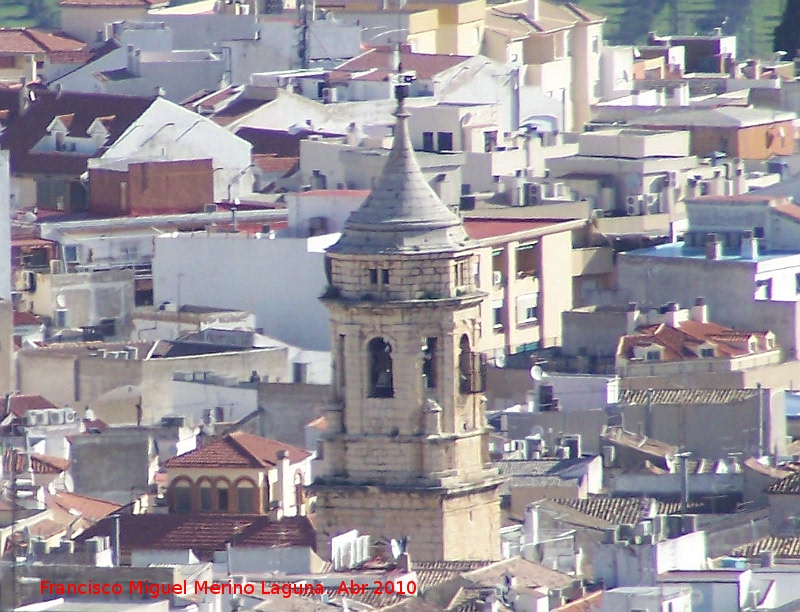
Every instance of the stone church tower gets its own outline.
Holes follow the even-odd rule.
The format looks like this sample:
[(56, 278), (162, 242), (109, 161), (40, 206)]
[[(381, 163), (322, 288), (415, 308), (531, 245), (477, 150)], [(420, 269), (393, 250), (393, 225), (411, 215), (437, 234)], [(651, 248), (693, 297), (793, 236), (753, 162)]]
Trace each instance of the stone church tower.
[(327, 414), (328, 428), (323, 443), (323, 470), (311, 489), (317, 496), (318, 553), (329, 558), (331, 537), (355, 528), (374, 540), (408, 537), (410, 557), (421, 560), (499, 559), (500, 514), (497, 471), (488, 464), (488, 434), (483, 403), (484, 371), (481, 357), (474, 349), (480, 340), (480, 308), (486, 308), (485, 294), (476, 289), (473, 266), (476, 245), (467, 235), (459, 216), (445, 206), (424, 179), (410, 144), (404, 100), (407, 86), (397, 86), (398, 106), (394, 142), (382, 174), (368, 198), (347, 220), (340, 240), (327, 252), (326, 269), (330, 285), (323, 299), (330, 311), (334, 368), (334, 404)]

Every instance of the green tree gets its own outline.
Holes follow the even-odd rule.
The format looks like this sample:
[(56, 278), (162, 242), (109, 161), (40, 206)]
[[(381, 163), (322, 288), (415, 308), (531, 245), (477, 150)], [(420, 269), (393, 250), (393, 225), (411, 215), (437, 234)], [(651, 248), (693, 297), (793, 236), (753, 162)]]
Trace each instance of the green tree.
[(787, 52), (787, 59), (794, 58), (797, 54), (800, 43), (800, 0), (787, 0), (780, 24), (774, 30), (774, 42), (773, 49), (776, 51), (783, 51)]

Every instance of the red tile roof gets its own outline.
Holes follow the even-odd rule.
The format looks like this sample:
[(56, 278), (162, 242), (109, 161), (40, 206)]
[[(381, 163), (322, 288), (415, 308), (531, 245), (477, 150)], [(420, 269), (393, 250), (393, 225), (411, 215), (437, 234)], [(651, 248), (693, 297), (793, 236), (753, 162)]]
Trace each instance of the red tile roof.
[(463, 220), (467, 232), (470, 237), (477, 240), (496, 237), (549, 227), (569, 220), (521, 219), (492, 219), (471, 218)]
[(42, 321), (35, 315), (29, 312), (13, 311), (13, 326), (32, 325), (43, 325)]
[(99, 7), (138, 7), (149, 8), (158, 5), (166, 5), (169, 0), (61, 0), (58, 6), (63, 6)]
[(0, 28), (0, 55), (21, 55), (29, 53), (51, 53), (81, 51), (87, 48), (87, 44), (62, 32), (43, 32), (39, 30), (24, 28)]
[(800, 494), (800, 472), (796, 472), (778, 481), (767, 488), (767, 493), (772, 494), (783, 494), (796, 495)]
[[(418, 79), (431, 79), (436, 75), (469, 59), (469, 56), (438, 54), (431, 54), (415, 53), (404, 47), (400, 54), (403, 71), (415, 71)], [(371, 70), (388, 73), (393, 67), (393, 60), (394, 50), (386, 46), (371, 49), (360, 55), (337, 66), (334, 70), (352, 73), (365, 72)]]
[(122, 506), (114, 503), (79, 494), (63, 491), (59, 491), (46, 497), (46, 505), (49, 507), (54, 507), (73, 514), (78, 512), (82, 518), (92, 521), (97, 521), (119, 510)]
[(750, 354), (749, 348), (738, 346), (754, 336), (759, 340), (758, 352), (766, 350), (764, 337), (770, 332), (735, 330), (710, 322), (704, 323), (692, 320), (678, 322), (677, 328), (665, 323), (648, 325), (637, 328), (635, 333), (622, 336), (616, 355), (628, 360), (633, 359), (637, 347), (659, 346), (664, 350), (660, 361), (674, 361), (690, 359), (702, 359), (696, 353), (703, 344), (711, 344), (714, 348), (716, 357), (734, 357)]
[[(215, 551), (224, 551), (229, 541), (239, 547), (298, 547), (317, 548), (314, 528), (306, 517), (291, 517), (275, 521), (266, 516), (227, 514), (146, 514), (134, 515), (122, 514), (120, 524), (120, 545), (123, 557), (135, 550), (193, 550), (201, 560), (209, 560)], [(84, 532), (76, 539), (81, 542), (93, 536), (111, 536), (113, 531), (113, 521), (106, 518)]]
[(280, 157), (274, 154), (256, 154), (252, 156), (253, 161), (263, 173), (281, 173), (284, 177), (298, 166), (299, 157)]
[(11, 395), (8, 400), (8, 412), (5, 412), (5, 406), (0, 407), (6, 414), (9, 412), (14, 414), (17, 417), (22, 417), (28, 410), (36, 410), (57, 408), (57, 406), (45, 398), (39, 395)]
[[(69, 460), (53, 456), (32, 453), (30, 456), (30, 465), (31, 471), (35, 474), (60, 474), (67, 470), (70, 464)], [(27, 461), (24, 453), (16, 453), (15, 470), (18, 473), (27, 472)], [(12, 449), (8, 448), (3, 455), (3, 468), (5, 473), (12, 473)]]
[(796, 559), (800, 558), (800, 536), (767, 536), (758, 540), (736, 548), (731, 552), (731, 556), (738, 557), (752, 558), (757, 556), (764, 552), (770, 551), (780, 558), (789, 558)]
[(185, 468), (271, 468), (277, 465), (277, 455), (279, 451), (284, 450), (288, 452), (291, 464), (298, 463), (312, 454), (304, 450), (279, 441), (263, 438), (242, 432), (234, 432), (187, 453), (170, 459), (164, 464), (167, 469), (176, 467)]

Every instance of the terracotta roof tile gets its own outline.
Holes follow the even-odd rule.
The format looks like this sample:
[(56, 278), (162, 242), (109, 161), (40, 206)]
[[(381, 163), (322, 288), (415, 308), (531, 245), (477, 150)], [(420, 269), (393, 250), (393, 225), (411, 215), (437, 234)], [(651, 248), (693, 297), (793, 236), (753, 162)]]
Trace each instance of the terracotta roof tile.
[(30, 325), (41, 325), (44, 323), (37, 316), (29, 312), (17, 311), (13, 311), (13, 326)]
[[(440, 54), (430, 54), (416, 53), (405, 47), (400, 53), (403, 70), (416, 72), (418, 79), (431, 79), (436, 75), (469, 59), (469, 56), (464, 56)], [(391, 68), (394, 50), (388, 47), (378, 47), (367, 51), (356, 57), (341, 64), (334, 69), (338, 72), (360, 73), (369, 71), (386, 72)]]
[[(30, 410), (37, 410), (57, 408), (57, 406), (45, 398), (39, 395), (14, 395), (9, 397), (8, 402), (8, 412), (13, 413), (17, 418), (21, 417)], [(3, 411), (6, 408), (2, 407)]]
[(60, 534), (66, 533), (68, 527), (60, 522), (50, 519), (43, 519), (29, 526), (29, 531), (31, 535), (40, 538), (50, 538)]
[(800, 472), (795, 472), (773, 484), (767, 489), (767, 493), (772, 494), (783, 494), (796, 495), (800, 494)]
[[(53, 456), (33, 453), (30, 456), (30, 465), (31, 471), (35, 474), (60, 474), (67, 470), (70, 464), (69, 460)], [(16, 465), (15, 469), (17, 473), (27, 472), (27, 461), (24, 453), (16, 453)], [(8, 448), (3, 455), (3, 469), (6, 474), (12, 472), (12, 449)]]
[[(239, 547), (305, 547), (314, 549), (316, 545), (316, 536), (312, 525), (306, 517), (291, 517), (275, 521), (266, 516), (230, 514), (152, 514), (132, 515), (122, 514), (120, 524), (120, 541), (122, 554), (127, 556), (134, 550), (176, 550), (191, 549), (203, 560), (209, 560), (215, 551), (223, 551), (229, 541)], [(86, 530), (76, 540), (81, 542), (93, 536), (111, 536), (114, 522), (107, 518)]]
[(731, 556), (738, 557), (752, 558), (758, 556), (763, 552), (772, 551), (777, 557), (786, 558), (800, 559), (800, 536), (766, 536), (766, 537), (736, 548), (731, 552)]
[(58, 6), (65, 6), (69, 7), (73, 6), (90, 7), (138, 7), (149, 8), (152, 6), (168, 4), (168, 0), (61, 0)]
[[(97, 117), (117, 116), (107, 127), (110, 133), (105, 147), (112, 145), (127, 128), (144, 113), (156, 97), (138, 97), (117, 95), (64, 92), (60, 95), (55, 92), (36, 90), (36, 100), (32, 102), (25, 113), (14, 118), (0, 137), (0, 146), (9, 150), (12, 171), (24, 173), (39, 173), (46, 172), (57, 175), (65, 174), (78, 176), (86, 170), (89, 155), (53, 152), (32, 154), (31, 150), (47, 132), (47, 128), (56, 116), (73, 114), (71, 133), (85, 134), (87, 129)], [(0, 109), (7, 103), (0, 94)], [(101, 155), (105, 149), (101, 148), (93, 155)]]
[(707, 390), (697, 389), (652, 389), (652, 397), (647, 390), (624, 389), (618, 403), (629, 405), (646, 405), (649, 401), (654, 404), (665, 405), (712, 404), (721, 404), (742, 402), (756, 397), (757, 389), (711, 389)]
[[(661, 361), (674, 361), (690, 359), (703, 359), (696, 354), (701, 344), (711, 344), (714, 348), (716, 357), (733, 357), (750, 354), (749, 349), (739, 345), (752, 337), (765, 341), (759, 343), (759, 347), (766, 345), (765, 337), (770, 332), (734, 330), (715, 323), (687, 320), (672, 326), (665, 323), (642, 326), (638, 327), (634, 333), (621, 337), (617, 352), (618, 356), (629, 360), (634, 358), (636, 347), (658, 346), (663, 349)], [(763, 352), (769, 349), (758, 348), (755, 352)]]
[(57, 507), (68, 512), (72, 510), (80, 513), (83, 518), (93, 521), (97, 521), (119, 510), (121, 506), (114, 503), (87, 496), (65, 491), (59, 491), (48, 496), (46, 503), (48, 507), (53, 506)]
[(297, 463), (310, 456), (309, 452), (279, 441), (263, 438), (242, 432), (234, 432), (187, 453), (170, 459), (164, 464), (167, 469), (172, 467), (189, 468), (215, 468), (219, 467), (240, 468), (269, 468), (277, 465), (277, 453), (282, 450), (288, 451), (291, 464)]
[(272, 154), (257, 154), (252, 155), (253, 161), (263, 173), (275, 173), (280, 172), (284, 176), (298, 167), (299, 157), (282, 157)]

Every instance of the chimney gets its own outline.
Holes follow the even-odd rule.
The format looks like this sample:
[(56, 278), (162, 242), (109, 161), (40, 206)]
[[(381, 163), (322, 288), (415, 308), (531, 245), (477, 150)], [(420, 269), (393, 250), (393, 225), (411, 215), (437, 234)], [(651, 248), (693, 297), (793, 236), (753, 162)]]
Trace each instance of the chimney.
[(747, 192), (747, 186), (743, 162), (741, 158), (735, 158), (731, 165), (731, 169), (733, 176), (733, 195), (739, 195)]
[(632, 334), (635, 330), (637, 325), (637, 321), (639, 317), (639, 311), (638, 306), (636, 302), (630, 302), (627, 309), (626, 314), (626, 334)]
[(746, 230), (743, 234), (741, 245), (741, 252), (740, 252), (742, 259), (755, 260), (758, 258), (758, 238), (756, 238), (752, 230)]
[(528, 16), (531, 20), (535, 21), (539, 19), (540, 14), (539, 9), (539, 0), (527, 0), (527, 10)]
[[(290, 494), (292, 490), (293, 484), (290, 472), (290, 462), (288, 450), (282, 449), (277, 452), (278, 492), (280, 493), (278, 498), (283, 515), (286, 516), (287, 506), (286, 500), (290, 498)], [(300, 509), (297, 507), (297, 513), (300, 514)]]
[(690, 319), (695, 322), (704, 323), (708, 323), (708, 308), (703, 297), (699, 297), (695, 299), (694, 305), (690, 310)]
[(127, 45), (127, 69), (131, 74), (133, 76), (137, 77), (141, 76), (140, 67), (140, 60), (141, 50), (135, 49), (133, 45)]
[(509, 75), (510, 99), (510, 129), (513, 133), (519, 131), (520, 127), (520, 97), (519, 66), (513, 66), (510, 71)]
[(398, 556), (396, 560), (398, 569), (405, 573), (410, 573), (412, 570), (412, 563), (411, 558), (408, 552), (403, 552)]
[(37, 72), (37, 66), (34, 54), (26, 54), (24, 59), (25, 73), (25, 77), (28, 83), (36, 81), (38, 77)]
[(717, 234), (713, 233), (708, 235), (705, 247), (706, 260), (717, 260), (721, 259), (723, 252), (723, 244), (719, 242)]
[(680, 321), (679, 313), (681, 308), (677, 302), (669, 302), (663, 307), (664, 313), (663, 319), (666, 324), (672, 327), (677, 327)]

